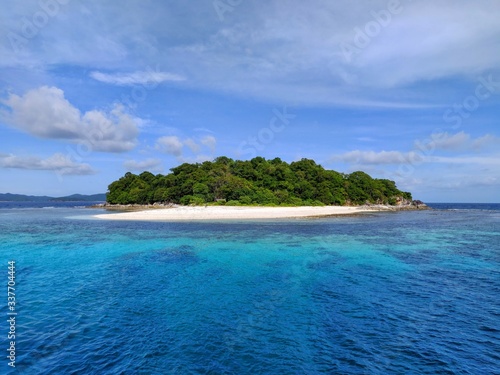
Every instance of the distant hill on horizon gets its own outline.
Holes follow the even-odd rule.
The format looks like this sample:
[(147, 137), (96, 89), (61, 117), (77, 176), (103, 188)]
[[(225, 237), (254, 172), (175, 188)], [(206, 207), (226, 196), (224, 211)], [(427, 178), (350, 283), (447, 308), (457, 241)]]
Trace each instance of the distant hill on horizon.
[(62, 197), (38, 196), (17, 194), (5, 193), (6, 194), (0, 193), (0, 201), (16, 202), (27, 201), (31, 202), (52, 201), (83, 201), (87, 202), (100, 201), (106, 201), (106, 193), (89, 195), (75, 194), (71, 195)]

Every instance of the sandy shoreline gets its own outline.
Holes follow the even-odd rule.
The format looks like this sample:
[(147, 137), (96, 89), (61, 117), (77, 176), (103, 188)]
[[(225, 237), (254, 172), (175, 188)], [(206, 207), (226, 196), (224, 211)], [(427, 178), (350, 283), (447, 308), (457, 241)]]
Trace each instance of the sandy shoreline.
[(182, 221), (205, 220), (225, 220), (266, 219), (275, 219), (298, 218), (319, 217), (337, 215), (350, 215), (370, 212), (387, 211), (393, 210), (388, 207), (357, 207), (329, 206), (311, 207), (307, 206), (293, 207), (271, 207), (225, 206), (178, 206), (171, 208), (137, 211), (116, 213), (94, 215), (95, 218), (110, 220), (128, 220), (151, 221)]

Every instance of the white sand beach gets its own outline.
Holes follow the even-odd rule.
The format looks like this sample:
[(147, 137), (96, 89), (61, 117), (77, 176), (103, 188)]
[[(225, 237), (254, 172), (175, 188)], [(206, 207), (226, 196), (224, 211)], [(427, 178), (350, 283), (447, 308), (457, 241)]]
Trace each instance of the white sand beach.
[(380, 206), (376, 208), (364, 207), (327, 206), (313, 207), (309, 206), (291, 207), (265, 207), (243, 206), (177, 206), (171, 208), (157, 209), (129, 212), (114, 213), (94, 215), (94, 217), (101, 219), (114, 220), (166, 221), (220, 220), (225, 220), (266, 219), (300, 218), (355, 214), (369, 212), (377, 212), (385, 209)]

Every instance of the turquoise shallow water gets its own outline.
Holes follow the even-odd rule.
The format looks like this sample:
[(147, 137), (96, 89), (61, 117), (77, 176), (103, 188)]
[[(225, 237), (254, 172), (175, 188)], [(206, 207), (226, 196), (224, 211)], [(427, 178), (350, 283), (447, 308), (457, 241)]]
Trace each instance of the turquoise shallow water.
[[(7, 274), (7, 261), (16, 260), (16, 291), (17, 307), (16, 368), (19, 373), (28, 374), (432, 374), (498, 374), (500, 366), (500, 206), (441, 206), (447, 210), (377, 214), (323, 219), (228, 223), (158, 223), (95, 221), (88, 217), (97, 212), (79, 208), (0, 208), (0, 258)], [(7, 349), (7, 323), (0, 327), (3, 346)], [(7, 293), (3, 293), (1, 314), (7, 317)], [(10, 373), (6, 358), (0, 364), (0, 372)]]

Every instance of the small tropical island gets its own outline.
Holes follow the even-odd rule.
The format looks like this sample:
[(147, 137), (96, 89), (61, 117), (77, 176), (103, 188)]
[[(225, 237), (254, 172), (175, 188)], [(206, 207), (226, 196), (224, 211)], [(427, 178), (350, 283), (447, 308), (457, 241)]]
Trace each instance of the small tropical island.
[(168, 214), (131, 212), (111, 215), (97, 215), (101, 218), (151, 220), (157, 219), (266, 218), (324, 216), (372, 211), (428, 208), (422, 202), (413, 200), (411, 193), (402, 191), (397, 188), (395, 182), (387, 179), (376, 179), (361, 171), (346, 174), (326, 169), (311, 159), (304, 159), (290, 163), (283, 161), (279, 158), (269, 159), (258, 157), (248, 160), (234, 160), (223, 155), (213, 160), (200, 163), (184, 163), (171, 169), (171, 173), (166, 175), (156, 174), (146, 171), (138, 175), (128, 172), (124, 176), (110, 184), (108, 188), (106, 208), (124, 208), (128, 207), (149, 208), (167, 208)]

